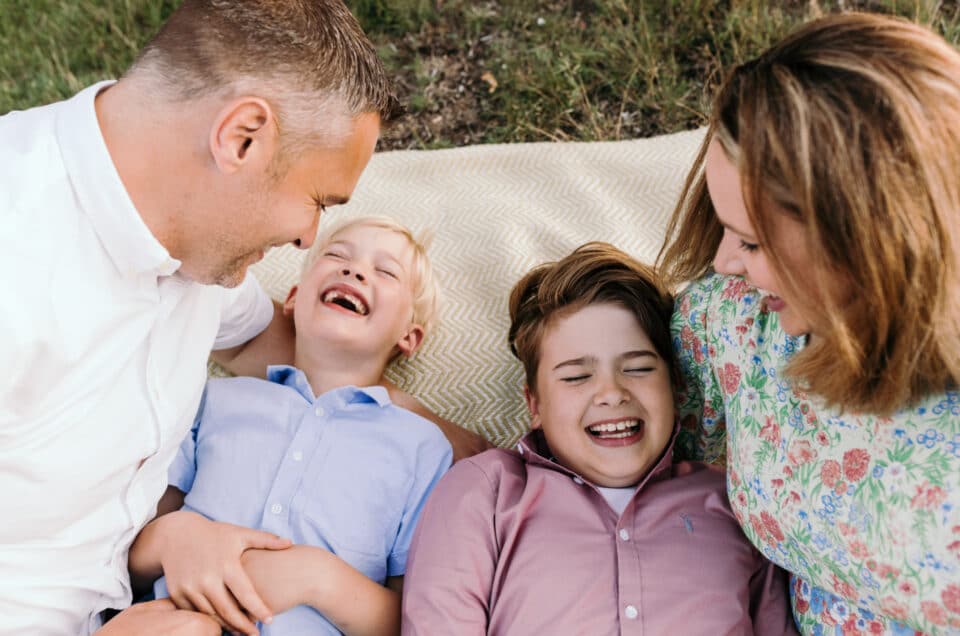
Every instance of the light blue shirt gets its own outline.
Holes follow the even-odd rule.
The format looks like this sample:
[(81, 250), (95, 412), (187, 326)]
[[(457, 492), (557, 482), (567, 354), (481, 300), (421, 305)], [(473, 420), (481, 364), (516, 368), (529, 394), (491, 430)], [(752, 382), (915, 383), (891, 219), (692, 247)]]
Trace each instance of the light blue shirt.
[[(303, 544), (326, 548), (373, 580), (383, 584), (388, 576), (404, 575), (411, 536), (427, 496), (452, 461), (452, 448), (435, 424), (391, 403), (385, 387), (342, 387), (315, 397), (304, 373), (291, 366), (271, 366), (266, 380), (244, 377), (209, 380), (191, 432), (183, 442), (169, 472), (170, 484), (186, 493), (184, 508), (212, 519), (267, 531)], [(271, 625), (258, 627), (264, 636), (341, 633), (316, 610), (302, 605), (275, 617)], [(157, 597), (167, 596), (163, 578), (154, 586)]]

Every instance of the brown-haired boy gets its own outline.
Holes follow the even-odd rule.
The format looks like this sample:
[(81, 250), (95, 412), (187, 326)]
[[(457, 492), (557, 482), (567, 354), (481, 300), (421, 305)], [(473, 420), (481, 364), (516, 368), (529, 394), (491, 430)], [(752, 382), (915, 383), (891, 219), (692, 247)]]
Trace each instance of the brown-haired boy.
[(588, 243), (560, 261), (539, 266), (518, 281), (510, 296), (510, 345), (527, 372), (525, 393), (533, 427), (514, 450), (494, 449), (460, 462), (439, 481), (423, 512), (411, 548), (403, 599), (403, 634), (740, 634), (794, 634), (783, 575), (746, 540), (726, 501), (723, 473), (699, 463), (671, 464), (671, 449), (676, 430), (672, 385), (676, 373), (669, 332), (672, 299), (652, 270), (606, 243)]

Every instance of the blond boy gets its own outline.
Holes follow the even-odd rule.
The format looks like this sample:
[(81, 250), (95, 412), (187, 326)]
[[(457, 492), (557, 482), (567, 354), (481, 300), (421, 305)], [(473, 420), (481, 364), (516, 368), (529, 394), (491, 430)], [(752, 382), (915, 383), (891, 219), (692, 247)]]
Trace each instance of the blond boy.
[(410, 356), (418, 349), (436, 317), (437, 289), (424, 247), (408, 230), (387, 218), (367, 217), (346, 222), (317, 240), (306, 261), (300, 284), (291, 289), (283, 308), (296, 322), (295, 365), (270, 367), (267, 380), (244, 377), (210, 380), (191, 432), (170, 469), (170, 488), (163, 504), (166, 511), (183, 503), (181, 510), (157, 519), (141, 534), (131, 550), (130, 571), (142, 584), (164, 574), (154, 587), (158, 596), (169, 596), (178, 604), (216, 615), (198, 581), (222, 573), (197, 571), (196, 563), (217, 546), (198, 545), (190, 554), (167, 554), (163, 538), (178, 526), (163, 521), (176, 515), (201, 514), (213, 520), (259, 529), (289, 538), (294, 546), (279, 550), (247, 550), (243, 556), (243, 568), (274, 615), (259, 626), (262, 634), (399, 634), (400, 593), (410, 539), (425, 498), (452, 461), (451, 447), (437, 427), (428, 421), (391, 403), (385, 388), (377, 385), (387, 364), (398, 355)]

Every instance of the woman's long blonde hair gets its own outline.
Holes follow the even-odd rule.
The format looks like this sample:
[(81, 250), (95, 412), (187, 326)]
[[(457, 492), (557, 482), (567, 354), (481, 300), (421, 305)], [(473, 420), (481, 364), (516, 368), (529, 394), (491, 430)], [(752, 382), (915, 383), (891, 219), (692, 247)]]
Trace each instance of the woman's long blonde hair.
[(931, 394), (956, 387), (960, 372), (960, 54), (942, 38), (924, 28), (897, 18), (854, 13), (831, 16), (809, 23), (759, 57), (733, 69), (716, 98), (707, 136), (668, 227), (668, 241), (657, 260), (673, 284), (708, 272), (723, 233), (707, 192), (703, 168), (707, 145), (716, 138), (740, 172), (749, 219), (761, 244), (769, 247), (778, 214), (789, 214), (804, 225), (811, 272), (789, 271), (777, 250), (767, 250), (772, 264), (790, 291), (820, 289), (807, 313), (817, 315), (817, 338), (791, 360), (786, 373), (804, 388), (840, 408), (885, 415)]

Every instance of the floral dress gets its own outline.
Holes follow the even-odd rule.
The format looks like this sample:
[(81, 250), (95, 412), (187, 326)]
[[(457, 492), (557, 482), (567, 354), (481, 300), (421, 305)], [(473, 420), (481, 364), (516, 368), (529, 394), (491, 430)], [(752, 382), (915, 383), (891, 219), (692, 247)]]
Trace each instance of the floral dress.
[(729, 502), (748, 537), (767, 557), (792, 573), (790, 590), (795, 619), (803, 634), (960, 634), (960, 395), (956, 390), (931, 396), (918, 405), (885, 418), (827, 408), (816, 397), (793, 387), (781, 374), (786, 362), (805, 342), (780, 330), (777, 315), (762, 310), (757, 292), (740, 278), (713, 274), (694, 282), (679, 296), (672, 326), (675, 346), (686, 383), (680, 398), (681, 433), (677, 443), (677, 457), (726, 463)]

